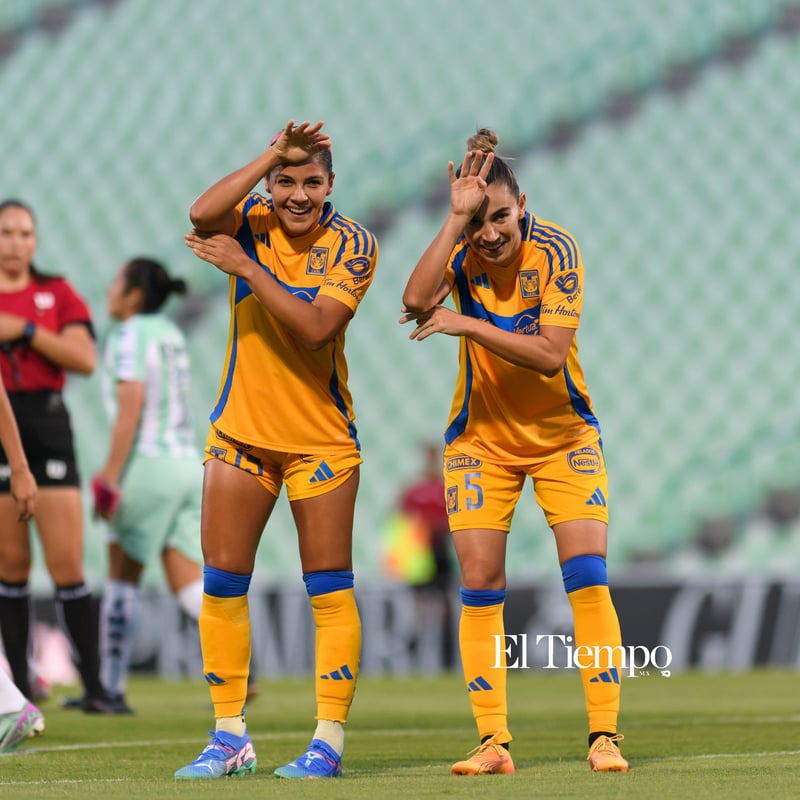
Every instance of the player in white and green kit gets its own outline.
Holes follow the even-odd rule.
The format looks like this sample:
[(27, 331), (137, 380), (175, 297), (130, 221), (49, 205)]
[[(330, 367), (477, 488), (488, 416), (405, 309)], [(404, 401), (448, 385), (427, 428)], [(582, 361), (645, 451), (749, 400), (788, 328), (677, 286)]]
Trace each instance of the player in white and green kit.
[(105, 347), (103, 389), (113, 428), (107, 461), (94, 477), (95, 513), (109, 521), (109, 574), (101, 606), (100, 639), (103, 684), (121, 712), (129, 711), (124, 695), (131, 650), (139, 614), (139, 584), (144, 567), (160, 554), (168, 586), (185, 612), (196, 620), (202, 601), (202, 555), (200, 543), (200, 504), (203, 473), (189, 411), (190, 369), (185, 339), (177, 325), (160, 310), (171, 293), (186, 293), (185, 281), (171, 278), (161, 264), (148, 258), (136, 258), (124, 264), (107, 292), (109, 314), (115, 321)]

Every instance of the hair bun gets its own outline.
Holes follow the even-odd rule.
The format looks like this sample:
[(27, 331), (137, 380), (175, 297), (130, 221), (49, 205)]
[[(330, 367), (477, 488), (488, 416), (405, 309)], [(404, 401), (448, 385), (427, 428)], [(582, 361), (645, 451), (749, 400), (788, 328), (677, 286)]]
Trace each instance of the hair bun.
[(494, 153), (499, 142), (499, 137), (495, 132), (487, 128), (480, 128), (476, 133), (467, 140), (467, 150), (479, 150), (485, 153)]
[(169, 280), (168, 288), (169, 292), (173, 292), (182, 295), (187, 293), (188, 286), (185, 280), (180, 278), (175, 278)]

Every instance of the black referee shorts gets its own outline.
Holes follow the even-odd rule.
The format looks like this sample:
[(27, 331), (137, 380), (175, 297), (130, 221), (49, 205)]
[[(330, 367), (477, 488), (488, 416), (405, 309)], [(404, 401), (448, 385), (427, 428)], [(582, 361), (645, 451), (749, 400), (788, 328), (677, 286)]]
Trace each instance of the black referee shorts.
[[(24, 450), (31, 470), (40, 487), (80, 487), (80, 480), (74, 450), (70, 418), (61, 393), (54, 391), (36, 391), (32, 392), (9, 392), (9, 397), (18, 425)], [(8, 493), (10, 489), (10, 469), (4, 449), (0, 445), (0, 493)]]

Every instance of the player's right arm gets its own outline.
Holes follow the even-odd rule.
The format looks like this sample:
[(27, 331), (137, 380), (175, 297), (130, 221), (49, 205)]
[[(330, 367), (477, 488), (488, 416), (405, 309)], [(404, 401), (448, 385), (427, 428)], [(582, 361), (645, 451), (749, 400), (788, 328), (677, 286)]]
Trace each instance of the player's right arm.
[(485, 180), (494, 158), (493, 154), (485, 155), (476, 151), (470, 151), (465, 154), (461, 167), (460, 174), (456, 176), (453, 161), (448, 164), (451, 208), (441, 228), (419, 260), (408, 281), (403, 296), (403, 309), (409, 316), (401, 321), (408, 321), (416, 315), (428, 312), (441, 302), (449, 294), (450, 287), (444, 276), (450, 256), (458, 240), (481, 205), (485, 196), (487, 184)]
[(106, 463), (97, 474), (106, 483), (118, 490), (122, 474), (131, 454), (140, 423), (144, 406), (146, 388), (144, 382), (137, 380), (117, 380), (117, 415), (112, 427), (111, 438)]
[(445, 271), (450, 255), (468, 220), (460, 219), (451, 213), (416, 265), (408, 281), (403, 294), (403, 311), (411, 315), (425, 313), (440, 303), (450, 291), (450, 286), (444, 277)]
[(313, 151), (321, 147), (331, 147), (328, 135), (320, 133), (322, 121), (312, 125), (307, 121), (297, 125), (291, 119), (285, 127), (272, 141), (267, 149), (247, 164), (219, 180), (197, 198), (192, 205), (189, 216), (196, 231), (234, 235), (236, 227), (234, 209), (261, 180), (266, 178), (272, 170), (284, 164), (300, 163), (308, 158)]

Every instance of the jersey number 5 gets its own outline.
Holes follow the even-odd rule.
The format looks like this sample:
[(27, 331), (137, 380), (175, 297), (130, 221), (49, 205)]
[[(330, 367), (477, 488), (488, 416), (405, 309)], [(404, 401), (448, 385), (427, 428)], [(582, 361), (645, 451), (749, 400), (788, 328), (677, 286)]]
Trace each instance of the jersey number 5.
[(481, 474), (480, 472), (465, 473), (464, 479), (465, 483), (466, 505), (466, 510), (476, 510), (481, 508), (483, 504), (483, 491), (480, 484)]

